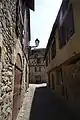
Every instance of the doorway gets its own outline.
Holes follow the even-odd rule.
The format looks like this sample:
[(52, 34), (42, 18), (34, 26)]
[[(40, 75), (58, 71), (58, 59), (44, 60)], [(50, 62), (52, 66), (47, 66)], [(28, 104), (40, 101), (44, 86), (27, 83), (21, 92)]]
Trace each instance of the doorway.
[(54, 90), (55, 89), (54, 78), (54, 74), (52, 72), (52, 89)]
[(13, 105), (12, 116), (12, 120), (16, 120), (16, 118), (18, 114), (19, 110), (21, 106), (21, 91), (22, 77), (22, 65), (21, 58), (20, 54), (17, 54), (15, 68), (15, 73), (14, 82), (14, 86), (13, 99)]

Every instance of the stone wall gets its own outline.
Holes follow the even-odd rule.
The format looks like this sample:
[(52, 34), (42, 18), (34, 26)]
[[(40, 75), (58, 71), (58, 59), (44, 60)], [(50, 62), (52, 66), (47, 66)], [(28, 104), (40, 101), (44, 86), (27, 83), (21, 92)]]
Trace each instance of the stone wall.
[[(0, 120), (11, 120), (12, 118), (13, 99), (14, 83), (15, 66), (14, 66), (16, 61), (16, 57), (17, 53), (20, 53), (22, 59), (24, 55), (25, 54), (23, 54), (20, 42), (20, 40), (16, 38), (15, 31), (16, 19), (15, 21), (16, 16), (15, 12), (16, 8), (16, 0), (3, 0), (1, 1), (0, 2), (0, 31), (1, 29), (0, 33), (2, 37), (0, 37), (0, 41), (2, 41), (2, 45), (0, 42), (0, 44), (2, 48), (1, 58), (0, 67)], [(25, 87), (24, 84), (25, 84), (23, 80), (21, 88), (23, 94), (24, 92)], [(22, 69), (23, 71), (23, 66)], [(23, 77), (21, 78), (23, 79)]]
[[(2, 38), (3, 38), (2, 43), (2, 58), (1, 60), (2, 64), (2, 68), (1, 75), (2, 75), (0, 83), (0, 91), (1, 89), (0, 93), (1, 91), (0, 96), (0, 103), (1, 109), (0, 113), (1, 111), (0, 116), (1, 118), (0, 119), (2, 120), (6, 119), (5, 120), (11, 119), (12, 109), (12, 89), (13, 73), (13, 68), (11, 64), (9, 63), (12, 62), (12, 58), (13, 50), (15, 44), (14, 35), (14, 22), (13, 22), (15, 17), (13, 15), (16, 13), (13, 13), (15, 8), (14, 5), (14, 1), (12, 4), (12, 1), (8, 1), (4, 0), (0, 2), (0, 21), (1, 25), (0, 23)], [(13, 8), (13, 12), (12, 10)]]

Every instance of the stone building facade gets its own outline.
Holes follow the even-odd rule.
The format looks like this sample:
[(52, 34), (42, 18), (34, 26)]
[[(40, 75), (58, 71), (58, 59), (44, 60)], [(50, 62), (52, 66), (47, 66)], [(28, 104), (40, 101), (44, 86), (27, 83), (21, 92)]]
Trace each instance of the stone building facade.
[(30, 1), (29, 0), (27, 5), (26, 0), (1, 0), (0, 3), (0, 120), (16, 120), (16, 118), (20, 109), (24, 96), (25, 91), (28, 85), (28, 76), (25, 76), (29, 74), (27, 71), (29, 59), (28, 61), (28, 48), (27, 50), (29, 39), (30, 41), (30, 15), (29, 8), (33, 9), (33, 5), (32, 5), (29, 3), (33, 0)]
[(30, 73), (29, 82), (32, 83), (40, 83), (48, 81), (47, 80), (47, 74), (46, 74), (44, 65), (45, 63), (44, 58), (45, 48), (39, 48), (41, 49), (37, 49), (31, 50), (29, 57), (30, 64), (29, 69)]
[(80, 1), (78, 0), (63, 0), (55, 22), (52, 29), (49, 40), (47, 45), (45, 54), (46, 66), (46, 70), (48, 77), (48, 83), (49, 87), (50, 87), (57, 92), (60, 96), (64, 96), (64, 97), (69, 103), (74, 112), (78, 115), (80, 114), (80, 39), (79, 41), (80, 37), (80, 16), (79, 12), (80, 8)]

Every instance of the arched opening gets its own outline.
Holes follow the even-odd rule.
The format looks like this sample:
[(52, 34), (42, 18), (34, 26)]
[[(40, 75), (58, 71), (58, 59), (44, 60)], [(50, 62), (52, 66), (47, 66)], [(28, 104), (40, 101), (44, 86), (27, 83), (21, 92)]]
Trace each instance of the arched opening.
[(13, 120), (16, 120), (17, 115), (21, 106), (21, 91), (22, 77), (22, 62), (20, 54), (18, 53), (16, 58), (15, 71), (14, 85), (14, 89), (13, 100), (13, 109), (12, 116)]

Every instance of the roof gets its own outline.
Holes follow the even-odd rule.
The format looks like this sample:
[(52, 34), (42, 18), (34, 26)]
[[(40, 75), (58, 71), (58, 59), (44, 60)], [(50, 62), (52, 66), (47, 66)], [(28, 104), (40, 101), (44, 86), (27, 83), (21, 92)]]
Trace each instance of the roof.
[(22, 0), (23, 4), (24, 2), (28, 8), (34, 11), (34, 0)]

